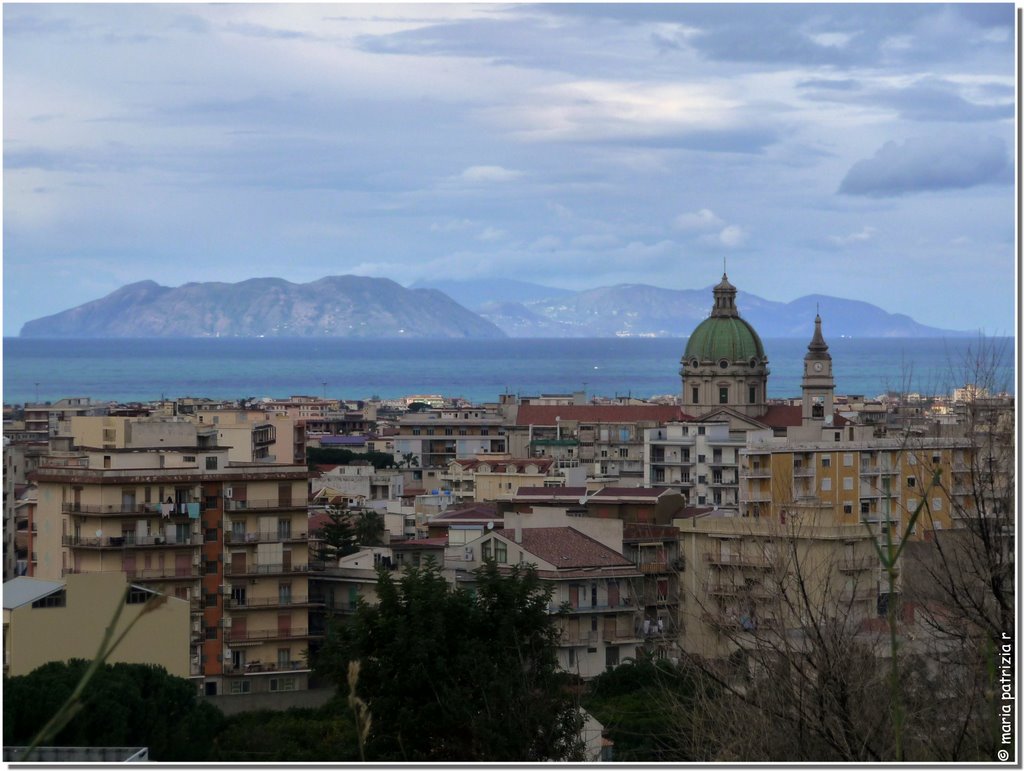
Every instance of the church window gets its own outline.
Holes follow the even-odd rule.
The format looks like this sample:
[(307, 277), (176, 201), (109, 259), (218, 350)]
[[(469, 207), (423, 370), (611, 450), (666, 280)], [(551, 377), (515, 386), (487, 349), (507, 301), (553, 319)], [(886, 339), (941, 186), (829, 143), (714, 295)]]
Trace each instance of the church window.
[(720, 368), (724, 370), (728, 368), (729, 364), (729, 363), (726, 359), (722, 359), (719, 363)]
[(728, 387), (719, 387), (719, 404), (728, 404)]
[(695, 404), (699, 402), (699, 387), (692, 387), (692, 402)]
[(756, 401), (756, 386), (749, 386), (748, 399), (750, 404), (754, 404)]

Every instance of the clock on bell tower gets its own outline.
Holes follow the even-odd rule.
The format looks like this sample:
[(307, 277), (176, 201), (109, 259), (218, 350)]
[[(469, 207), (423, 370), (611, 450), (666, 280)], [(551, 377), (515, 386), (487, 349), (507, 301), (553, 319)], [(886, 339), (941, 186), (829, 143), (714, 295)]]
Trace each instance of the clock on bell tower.
[(806, 427), (811, 425), (831, 423), (833, 413), (834, 385), (831, 356), (828, 351), (828, 346), (822, 336), (820, 315), (816, 315), (814, 336), (808, 346), (808, 351), (804, 358), (804, 372), (801, 385), (802, 393), (802, 425)]

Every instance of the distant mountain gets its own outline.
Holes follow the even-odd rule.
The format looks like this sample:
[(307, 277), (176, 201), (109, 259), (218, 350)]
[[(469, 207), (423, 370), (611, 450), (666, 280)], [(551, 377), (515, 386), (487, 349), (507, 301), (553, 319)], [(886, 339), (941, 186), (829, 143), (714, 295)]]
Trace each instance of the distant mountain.
[(128, 285), (101, 299), (23, 325), (21, 337), (93, 338), (98, 337), (302, 337), (311, 336), (367, 338), (502, 338), (506, 335), (497, 327), (453, 301), (443, 293), (430, 289), (407, 289), (388, 279), (333, 275), (307, 284), (294, 284), (279, 278), (258, 278), (235, 283), (189, 283), (173, 289), (148, 281)]
[(513, 303), (525, 303), (571, 296), (574, 292), (524, 281), (504, 279), (457, 279), (444, 281), (428, 280), (419, 280), (409, 285), (411, 289), (430, 288), (440, 290), (465, 307), (478, 312), (486, 305)]
[[(711, 287), (697, 290), (671, 290), (640, 284), (626, 284), (587, 290), (552, 300), (531, 301), (520, 304), (508, 303), (481, 308), (481, 315), (496, 324), (512, 337), (608, 337), (617, 336), (686, 337), (710, 312), (712, 304)], [(928, 337), (973, 334), (925, 326), (902, 314), (891, 314), (869, 303), (823, 295), (806, 296), (788, 303), (775, 302), (744, 292), (738, 292), (737, 303), (741, 316), (750, 322), (762, 337), (810, 337), (813, 333), (813, 319), (819, 307), (827, 337)]]

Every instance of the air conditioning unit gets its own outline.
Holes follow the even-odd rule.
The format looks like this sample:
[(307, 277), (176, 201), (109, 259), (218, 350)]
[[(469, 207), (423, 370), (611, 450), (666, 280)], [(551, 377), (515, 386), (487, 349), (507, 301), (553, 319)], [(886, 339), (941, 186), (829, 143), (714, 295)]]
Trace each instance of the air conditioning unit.
[(474, 548), (471, 546), (465, 546), (464, 549), (464, 561), (473, 561), (474, 557)]
[(224, 487), (224, 497), (227, 499), (231, 499), (233, 496), (233, 487)]

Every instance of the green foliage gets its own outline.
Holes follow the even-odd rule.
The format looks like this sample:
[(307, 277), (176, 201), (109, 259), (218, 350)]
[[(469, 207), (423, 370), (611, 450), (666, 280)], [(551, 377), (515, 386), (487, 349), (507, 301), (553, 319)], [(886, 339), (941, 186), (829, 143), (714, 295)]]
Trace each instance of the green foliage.
[(589, 681), (583, 703), (586, 709), (604, 725), (608, 736), (614, 743), (614, 760), (625, 762), (688, 762), (711, 759), (704, 732), (691, 730), (700, 707), (700, 699), (711, 695), (701, 690), (698, 679), (684, 668), (665, 661), (655, 662), (645, 658), (625, 662)]
[(361, 605), (349, 624), (332, 628), (314, 666), (347, 693), (348, 662), (361, 662), (356, 694), (368, 703), (373, 722), (365, 753), (370, 761), (512, 761), (581, 760), (581, 713), (557, 670), (555, 630), (547, 610), (550, 594), (532, 568), (513, 567), (509, 576), (501, 575), (493, 561), (477, 571), (475, 592), (451, 588), (431, 560), (423, 568), (406, 570), (397, 581), (383, 570), (378, 575), (378, 606)]
[[(188, 680), (170, 675), (162, 667), (138, 664), (108, 664), (99, 668), (84, 692), (83, 707), (56, 736), (52, 744), (68, 746), (148, 746), (151, 759), (161, 761), (188, 761), (204, 759), (224, 719), (219, 710), (198, 698), (195, 687)], [(4, 739), (7, 744), (28, 744), (36, 733), (61, 707), (89, 666), (86, 660), (48, 663), (27, 675), (7, 679), (4, 688)]]
[(208, 759), (212, 762), (272, 763), (291, 762), (350, 762), (359, 760), (355, 729), (350, 716), (328, 708), (314, 709), (293, 708), (282, 712), (266, 710), (242, 713), (228, 718), (223, 729), (217, 737)]
[(344, 465), (359, 461), (369, 461), (375, 469), (382, 469), (397, 465), (393, 454), (376, 451), (371, 451), (363, 453), (359, 453), (343, 448), (323, 448), (307, 447), (307, 461), (310, 466), (317, 465), (329, 465), (333, 464)]
[(382, 545), (385, 528), (383, 516), (379, 512), (371, 510), (352, 511), (328, 511), (329, 522), (322, 526), (320, 533), (320, 558), (324, 560), (332, 560), (355, 553), (363, 546)]

